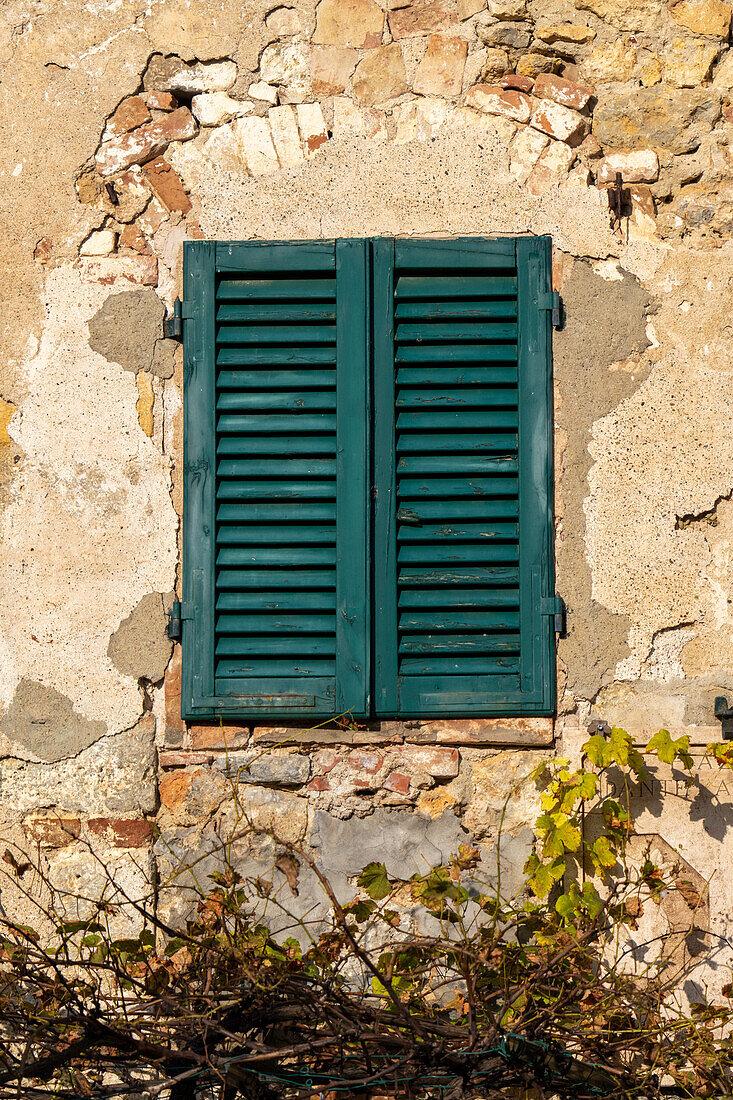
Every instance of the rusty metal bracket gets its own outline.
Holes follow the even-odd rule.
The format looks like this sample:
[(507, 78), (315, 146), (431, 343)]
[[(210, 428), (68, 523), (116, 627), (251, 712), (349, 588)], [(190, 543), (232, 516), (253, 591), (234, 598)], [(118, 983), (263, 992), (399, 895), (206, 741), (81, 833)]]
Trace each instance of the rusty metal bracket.
[(608, 190), (608, 196), (609, 206), (612, 216), (612, 228), (619, 227), (622, 217), (629, 217), (631, 213), (631, 199), (629, 189), (624, 187), (622, 173), (616, 173), (614, 184)]
[(163, 324), (164, 337), (168, 338), (182, 340), (183, 334), (183, 319), (182, 304), (180, 300), (176, 299), (173, 304), (173, 312), (172, 316), (165, 318)]

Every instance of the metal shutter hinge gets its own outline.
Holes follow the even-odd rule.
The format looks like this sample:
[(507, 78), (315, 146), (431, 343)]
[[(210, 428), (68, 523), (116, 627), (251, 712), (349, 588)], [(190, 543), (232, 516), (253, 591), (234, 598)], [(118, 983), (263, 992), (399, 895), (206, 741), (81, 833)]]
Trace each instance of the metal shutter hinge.
[(171, 608), (166, 629), (168, 637), (172, 640), (181, 640), (182, 634), (182, 622), (194, 618), (190, 603), (182, 603), (178, 601), (174, 601)]
[(547, 310), (551, 312), (551, 322), (554, 329), (558, 330), (563, 327), (563, 304), (559, 294), (556, 290), (540, 296), (538, 304), (541, 310)]
[(562, 638), (567, 637), (567, 616), (566, 607), (564, 601), (561, 597), (556, 596), (554, 597), (545, 597), (540, 602), (540, 613), (543, 615), (548, 615), (554, 618), (554, 631)]
[(164, 336), (167, 338), (182, 340), (183, 336), (183, 321), (193, 318), (187, 303), (184, 307), (180, 299), (176, 299), (173, 304), (173, 313), (170, 317), (164, 318), (163, 325)]

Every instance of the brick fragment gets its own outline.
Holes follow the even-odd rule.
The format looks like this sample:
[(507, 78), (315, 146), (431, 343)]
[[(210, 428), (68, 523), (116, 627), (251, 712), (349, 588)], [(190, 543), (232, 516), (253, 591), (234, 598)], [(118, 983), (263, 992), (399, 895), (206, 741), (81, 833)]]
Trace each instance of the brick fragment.
[(315, 776), (308, 784), (308, 789), (319, 792), (327, 791), (331, 789), (329, 780), (324, 776)]
[(35, 260), (42, 265), (47, 265), (51, 256), (53, 243), (50, 237), (43, 237), (36, 244), (33, 255)]
[(119, 279), (124, 279), (136, 285), (157, 285), (158, 275), (158, 262), (155, 256), (123, 256), (118, 254), (110, 257), (94, 257), (82, 258), (76, 263), (83, 278), (87, 281), (100, 283), (104, 285), (112, 285)]
[(135, 95), (123, 100), (109, 119), (105, 128), (105, 138), (112, 138), (128, 132), (150, 121), (151, 117), (149, 109), (144, 97), (140, 95)]
[(172, 141), (185, 141), (195, 136), (198, 131), (197, 123), (187, 107), (180, 107), (163, 118), (146, 124), (128, 133), (104, 142), (100, 146), (95, 157), (98, 170), (102, 176), (111, 176), (135, 164), (145, 163), (163, 152)]
[(111, 181), (119, 202), (114, 208), (114, 214), (117, 221), (130, 222), (144, 210), (151, 197), (151, 191), (148, 183), (142, 172), (141, 167), (135, 164)]
[(92, 833), (103, 837), (116, 847), (125, 848), (141, 848), (152, 839), (153, 832), (151, 823), (145, 820), (97, 818), (88, 819), (88, 828)]
[(327, 774), (333, 770), (342, 759), (341, 755), (329, 748), (322, 748), (312, 755), (312, 762), (314, 767), (323, 775)]
[(145, 93), (145, 100), (148, 107), (152, 110), (159, 110), (168, 112), (173, 111), (178, 107), (178, 101), (173, 95), (167, 92), (153, 90)]
[(528, 123), (532, 113), (532, 104), (529, 96), (522, 92), (503, 88), (499, 85), (478, 84), (469, 90), (466, 97), (466, 105), (474, 107), (489, 114), (498, 115), (520, 123)]
[(571, 109), (547, 99), (541, 99), (536, 102), (532, 111), (531, 122), (532, 126), (554, 138), (561, 140), (574, 147), (580, 144), (584, 139), (589, 131), (590, 126), (588, 118)]
[(538, 98), (547, 99), (575, 110), (581, 110), (586, 107), (593, 96), (593, 89), (550, 73), (542, 73), (537, 76), (534, 86), (534, 93)]
[(118, 247), (125, 249), (130, 249), (142, 255), (151, 255), (152, 251), (146, 238), (135, 223), (131, 222), (124, 226), (118, 240)]
[(649, 149), (619, 151), (608, 154), (598, 167), (597, 181), (598, 185), (604, 185), (613, 184), (617, 173), (621, 173), (624, 183), (653, 183), (659, 178), (659, 159), (656, 151)]
[(316, 46), (312, 49), (310, 62), (312, 81), (312, 89), (315, 96), (320, 98), (337, 95), (345, 90), (349, 78), (355, 69), (358, 59), (358, 53), (350, 48), (331, 46)]
[(367, 772), (373, 774), (379, 771), (383, 764), (383, 757), (377, 753), (371, 753), (360, 750), (356, 750), (349, 753), (348, 758), (349, 766), (354, 769)]
[(214, 749), (237, 749), (245, 747), (250, 737), (249, 727), (217, 725), (190, 725), (189, 732), (192, 746), (195, 750)]
[(79, 837), (81, 832), (81, 822), (76, 818), (53, 816), (39, 816), (28, 819), (23, 822), (23, 830), (29, 840), (46, 848), (58, 848), (67, 846)]
[(532, 77), (515, 74), (507, 74), (500, 79), (499, 83), (502, 88), (517, 90), (530, 94), (534, 86), (534, 80)]
[(154, 193), (167, 209), (171, 211), (179, 211), (184, 214), (191, 210), (192, 204), (180, 178), (168, 162), (159, 157), (145, 165), (143, 172)]
[(404, 761), (410, 768), (424, 772), (436, 779), (450, 779), (458, 775), (460, 759), (458, 748), (431, 748), (424, 746), (405, 745), (402, 750)]
[(414, 0), (406, 6), (389, 12), (388, 17), (389, 28), (393, 38), (397, 40), (409, 37), (444, 31), (456, 24), (456, 15), (452, 8), (441, 0)]
[(158, 758), (160, 768), (174, 768), (183, 767), (191, 765), (205, 765), (211, 763), (214, 759), (214, 754), (200, 751), (189, 751), (174, 750), (170, 751), (160, 751)]
[[(165, 744), (170, 745), (181, 745), (186, 731), (186, 725), (181, 716), (181, 689), (182, 653), (180, 644), (173, 647), (173, 653), (166, 669), (164, 679)], [(133, 227), (136, 231), (142, 235), (137, 227)]]
[(409, 794), (410, 788), (410, 777), (404, 774), (396, 772), (392, 772), (387, 777), (383, 784), (386, 789), (405, 795)]

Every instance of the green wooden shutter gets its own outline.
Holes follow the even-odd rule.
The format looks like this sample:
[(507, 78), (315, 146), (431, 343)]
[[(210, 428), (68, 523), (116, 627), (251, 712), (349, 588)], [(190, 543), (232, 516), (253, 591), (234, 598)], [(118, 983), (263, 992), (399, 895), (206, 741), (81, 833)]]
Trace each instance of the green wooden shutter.
[(182, 711), (187, 719), (220, 715), (305, 722), (348, 711), (358, 716), (369, 714), (367, 525), (368, 521), (366, 243), (360, 240), (316, 243), (242, 244), (186, 243), (184, 257), (184, 403), (183, 664)]
[(554, 647), (551, 626), (552, 592), (550, 316), (547, 309), (550, 286), (550, 247), (548, 238), (438, 241), (374, 241), (375, 584), (375, 712), (380, 716), (551, 714), (554, 706)]

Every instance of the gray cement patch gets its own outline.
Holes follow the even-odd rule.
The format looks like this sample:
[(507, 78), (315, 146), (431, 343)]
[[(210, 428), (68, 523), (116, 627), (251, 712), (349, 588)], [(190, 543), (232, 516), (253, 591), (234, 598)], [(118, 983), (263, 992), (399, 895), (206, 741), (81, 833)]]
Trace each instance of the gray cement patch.
[(125, 675), (138, 679), (143, 678), (155, 683), (162, 679), (174, 648), (166, 633), (166, 617), (163, 596), (159, 593), (150, 593), (142, 598), (127, 618), (125, 618), (110, 639), (107, 652), (115, 667)]
[[(136, 373), (140, 371), (151, 371), (156, 355), (156, 342), (162, 335), (162, 324), (166, 309), (153, 289), (147, 287), (139, 290), (127, 291), (110, 295), (101, 308), (89, 321), (89, 343), (92, 350), (104, 356), (108, 360), (119, 364), (122, 368)], [(158, 356), (160, 368), (167, 369), (168, 354), (163, 352)], [(170, 377), (164, 372), (160, 377)]]
[(560, 642), (560, 656), (567, 667), (569, 690), (578, 698), (593, 699), (603, 684), (611, 680), (617, 662), (627, 656), (628, 617), (611, 613), (591, 598), (591, 573), (585, 555), (585, 516), (582, 505), (588, 493), (587, 475), (592, 463), (588, 448), (593, 424), (627, 398), (646, 377), (648, 370), (642, 365), (631, 374), (624, 370), (609, 370), (612, 365), (643, 352), (649, 345), (645, 322), (653, 301), (635, 277), (625, 272), (621, 280), (607, 280), (596, 274), (588, 262), (576, 262), (561, 291), (566, 313), (565, 329), (554, 337), (554, 372), (562, 400), (556, 416), (559, 427), (567, 433), (562, 489), (564, 509), (563, 536), (557, 559), (558, 591), (565, 600), (568, 612), (568, 637)]
[(53, 688), (33, 680), (23, 678), (18, 685), (10, 705), (0, 720), (0, 729), (7, 738), (29, 750), (43, 761), (54, 762), (73, 757), (97, 741), (108, 731), (104, 722), (89, 720), (75, 710), (71, 700)]

